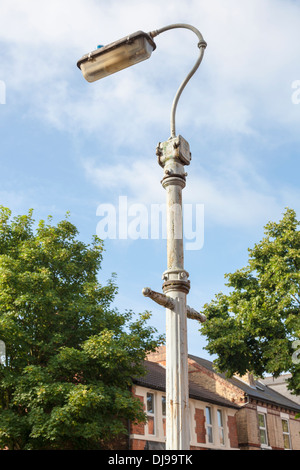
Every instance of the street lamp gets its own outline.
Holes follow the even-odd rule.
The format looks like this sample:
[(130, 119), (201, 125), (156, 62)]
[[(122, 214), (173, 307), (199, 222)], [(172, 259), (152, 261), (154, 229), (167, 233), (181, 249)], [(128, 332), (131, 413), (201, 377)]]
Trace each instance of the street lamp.
[(150, 57), (152, 52), (156, 47), (155, 43), (149, 35), (141, 31), (139, 31), (106, 46), (100, 46), (94, 51), (83, 56), (77, 63), (87, 81), (93, 82), (144, 60)]
[(92, 82), (102, 78), (149, 58), (156, 47), (153, 38), (166, 31), (178, 28), (184, 28), (193, 31), (197, 36), (198, 40), (199, 56), (194, 66), (180, 86), (173, 101), (170, 118), (171, 136), (167, 141), (158, 144), (156, 151), (159, 164), (165, 172), (161, 183), (167, 193), (167, 269), (163, 274), (163, 293), (159, 293), (147, 288), (143, 288), (143, 295), (151, 299), (166, 308), (166, 450), (190, 450), (189, 415), (187, 328), (187, 317), (203, 322), (207, 318), (187, 305), (186, 298), (190, 288), (189, 274), (184, 268), (183, 232), (182, 211), (182, 190), (186, 184), (186, 175), (184, 166), (190, 164), (191, 156), (188, 142), (180, 135), (176, 136), (175, 116), (178, 102), (184, 88), (201, 63), (206, 45), (201, 33), (194, 26), (179, 23), (167, 26), (149, 33), (139, 31), (111, 44), (104, 46), (99, 46), (97, 50), (83, 56), (77, 63), (87, 81)]

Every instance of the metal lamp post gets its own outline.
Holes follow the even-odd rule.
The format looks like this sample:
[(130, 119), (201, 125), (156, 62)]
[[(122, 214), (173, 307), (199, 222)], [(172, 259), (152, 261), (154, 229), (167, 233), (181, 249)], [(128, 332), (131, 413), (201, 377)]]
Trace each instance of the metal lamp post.
[(185, 28), (194, 32), (198, 39), (199, 56), (194, 66), (180, 86), (176, 94), (172, 105), (170, 122), (171, 128), (171, 136), (167, 141), (158, 144), (156, 151), (158, 162), (164, 171), (162, 185), (166, 191), (167, 199), (167, 269), (163, 274), (163, 293), (154, 292), (149, 288), (143, 288), (143, 294), (166, 308), (166, 450), (190, 450), (189, 413), (188, 364), (187, 337), (187, 317), (203, 322), (207, 318), (187, 305), (186, 298), (190, 288), (189, 274), (184, 268), (183, 229), (182, 214), (182, 190), (186, 184), (185, 165), (190, 165), (191, 155), (188, 142), (180, 135), (176, 136), (175, 118), (178, 101), (184, 88), (199, 66), (203, 57), (206, 44), (200, 32), (195, 27), (185, 24), (173, 24), (148, 33), (139, 31), (109, 45), (102, 47), (82, 57), (77, 64), (87, 81), (92, 82), (149, 58), (151, 54), (156, 48), (153, 38), (166, 31), (177, 28)]

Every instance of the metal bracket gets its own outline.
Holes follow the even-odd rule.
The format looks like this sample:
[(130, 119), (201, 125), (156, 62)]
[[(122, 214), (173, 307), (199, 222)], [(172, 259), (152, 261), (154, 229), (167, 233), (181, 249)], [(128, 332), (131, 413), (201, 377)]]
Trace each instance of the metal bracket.
[(187, 294), (189, 293), (190, 287), (190, 282), (188, 279), (189, 273), (183, 269), (169, 269), (164, 272), (162, 278), (164, 282), (162, 288), (164, 292), (174, 291), (178, 290)]
[[(144, 288), (142, 292), (144, 296), (151, 298), (154, 301), (158, 304), (163, 306), (171, 310), (174, 310), (175, 308), (176, 303), (174, 299), (164, 294), (159, 293), (154, 291), (149, 288)], [(207, 320), (206, 316), (198, 312), (192, 308), (188, 306), (186, 308), (186, 313), (188, 318), (197, 320), (203, 323)]]
[(187, 316), (188, 318), (197, 320), (203, 323), (207, 320), (207, 317), (205, 315), (198, 312), (192, 308), (188, 306), (187, 307)]
[(160, 305), (172, 310), (175, 308), (175, 300), (170, 297), (164, 294), (159, 293), (151, 290), (150, 288), (144, 288), (142, 292), (144, 296), (149, 297), (154, 301)]
[[(171, 138), (164, 142), (159, 142), (156, 149), (156, 154), (158, 158), (158, 162), (160, 166), (164, 168), (170, 159), (177, 161), (180, 165), (189, 165), (191, 161), (191, 154), (189, 145), (187, 141), (180, 135)], [(179, 170), (178, 173), (182, 173)]]

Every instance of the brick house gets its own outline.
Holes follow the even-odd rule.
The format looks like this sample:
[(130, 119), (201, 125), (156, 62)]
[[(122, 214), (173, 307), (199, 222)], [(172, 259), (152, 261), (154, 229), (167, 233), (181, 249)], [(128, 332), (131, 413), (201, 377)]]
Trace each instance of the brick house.
[[(210, 448), (238, 449), (237, 432), (235, 418), (235, 414), (239, 407), (225, 398), (195, 383), (190, 382), (189, 391), (191, 450)], [(147, 376), (135, 380), (133, 392), (142, 402), (148, 417), (147, 424), (135, 424), (131, 423), (130, 432), (130, 448), (133, 450), (146, 450), (165, 449), (165, 368), (161, 364), (149, 361), (145, 363), (147, 371)], [(212, 441), (212, 424), (214, 421), (218, 422), (218, 428), (219, 432), (216, 436), (214, 441)]]
[[(213, 363), (189, 354), (189, 394), (191, 450), (230, 450), (287, 449), (300, 450), (300, 419), (295, 416), (300, 413), (300, 406), (259, 381), (254, 380), (250, 373), (243, 377), (234, 377), (229, 379), (214, 370)], [(148, 418), (147, 423), (143, 424), (130, 423), (130, 430), (129, 447), (133, 450), (154, 449), (165, 449), (165, 348), (161, 347), (157, 352), (149, 355), (145, 365), (147, 372), (146, 376), (134, 380), (133, 392), (142, 402)]]
[(212, 362), (193, 356), (189, 356), (189, 370), (192, 375), (192, 380), (212, 390), (240, 406), (235, 416), (237, 428), (238, 443), (239, 449), (252, 450), (264, 449), (275, 450), (280, 450), (287, 449), (300, 450), (300, 419), (295, 416), (300, 413), (300, 406), (293, 401), (269, 387), (260, 380), (255, 380), (251, 374), (247, 374), (242, 377), (235, 376), (229, 379), (225, 378), (225, 374), (220, 374), (215, 371)]

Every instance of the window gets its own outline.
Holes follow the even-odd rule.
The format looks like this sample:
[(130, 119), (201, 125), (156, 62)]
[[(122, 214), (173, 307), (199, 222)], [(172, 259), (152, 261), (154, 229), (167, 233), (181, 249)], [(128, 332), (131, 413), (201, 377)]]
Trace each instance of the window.
[(259, 427), (260, 441), (262, 445), (267, 446), (268, 444), (267, 430), (266, 423), (266, 414), (264, 413), (258, 413), (258, 421)]
[(162, 396), (162, 403), (161, 401), (162, 407), (162, 416), (165, 417), (166, 415), (166, 397), (164, 396)]
[(284, 448), (286, 450), (291, 449), (290, 434), (289, 427), (289, 423), (288, 419), (282, 419), (282, 428), (283, 432)]
[(213, 443), (213, 434), (212, 417), (211, 407), (206, 407), (206, 429), (208, 441), (209, 443)]
[(162, 423), (163, 429), (162, 427), (163, 436), (166, 436), (166, 396), (162, 396), (161, 398), (162, 416)]
[(224, 433), (223, 418), (222, 411), (218, 409), (217, 412), (218, 424), (219, 436), (219, 440), (221, 445), (225, 445)]
[(148, 434), (155, 435), (155, 398), (154, 400), (155, 397), (153, 393), (147, 393), (147, 407), (148, 427)]

